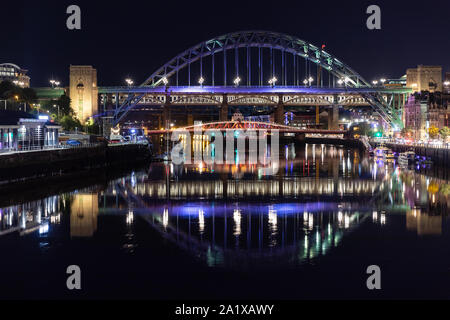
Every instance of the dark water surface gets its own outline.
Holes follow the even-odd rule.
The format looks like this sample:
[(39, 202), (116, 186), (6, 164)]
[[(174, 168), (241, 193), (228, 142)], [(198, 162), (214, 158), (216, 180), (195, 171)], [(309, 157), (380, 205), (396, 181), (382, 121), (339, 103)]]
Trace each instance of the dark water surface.
[[(102, 180), (88, 187), (74, 180), (73, 191), (32, 198), (37, 190), (0, 196), (0, 298), (80, 298), (225, 299), (373, 298), (450, 298), (450, 227), (449, 223), (450, 181), (446, 168), (426, 167), (399, 168), (396, 164), (377, 162), (353, 150), (335, 146), (315, 145), (301, 147), (287, 146), (280, 161), (277, 174), (269, 175), (261, 166), (193, 165), (178, 166), (162, 163), (149, 164), (143, 169), (132, 168), (118, 179)], [(66, 289), (66, 267), (77, 264), (82, 270), (82, 291), (73, 292)], [(366, 286), (366, 268), (370, 265), (380, 265), (382, 290), (370, 292)]]

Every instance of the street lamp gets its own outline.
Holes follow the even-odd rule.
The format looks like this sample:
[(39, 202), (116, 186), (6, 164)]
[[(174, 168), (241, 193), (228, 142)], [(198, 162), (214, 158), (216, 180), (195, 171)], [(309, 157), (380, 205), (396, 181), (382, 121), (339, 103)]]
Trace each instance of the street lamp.
[(308, 84), (308, 80), (306, 78), (303, 82), (305, 86)]
[(52, 79), (49, 81), (51, 83), (52, 87), (53, 89), (56, 81)]
[(133, 85), (134, 83), (134, 81), (132, 79), (128, 78), (126, 79), (125, 80), (125, 81), (128, 85), (129, 87)]
[(233, 82), (235, 85), (235, 86), (239, 86), (239, 84), (241, 80), (239, 76), (237, 76)]
[(59, 81), (55, 81), (55, 86), (58, 87), (59, 87), (60, 83)]
[(381, 80), (380, 78), (380, 82), (382, 83), (383, 86), (384, 84), (386, 81), (387, 80), (383, 78)]
[(375, 86), (379, 83), (377, 82), (379, 81), (375, 80), (371, 82), (373, 83), (373, 85)]
[(168, 84), (168, 79), (165, 77), (163, 77), (162, 80), (163, 84), (166, 85)]
[(200, 85), (201, 86), (202, 86), (205, 80), (202, 76), (201, 76), (198, 81)]
[(309, 82), (309, 86), (311, 86), (311, 83), (315, 80), (311, 77), (309, 77), (308, 82)]
[(272, 87), (274, 87), (277, 81), (277, 79), (278, 78), (275, 77), (271, 78), (268, 82)]

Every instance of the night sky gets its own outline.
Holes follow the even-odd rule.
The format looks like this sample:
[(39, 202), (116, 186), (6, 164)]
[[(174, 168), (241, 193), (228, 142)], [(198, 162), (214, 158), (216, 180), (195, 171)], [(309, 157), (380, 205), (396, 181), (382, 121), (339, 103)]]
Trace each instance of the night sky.
[[(369, 81), (375, 78), (398, 78), (406, 73), (406, 69), (421, 64), (442, 65), (445, 71), (450, 71), (450, 1), (426, 0), (415, 6), (414, 1), (280, 1), (219, 1), (138, 1), (134, 0), (120, 1), (16, 1), (1, 2), (0, 11), (0, 62), (11, 62), (29, 70), (32, 87), (47, 86), (51, 77), (61, 80), (65, 87), (68, 83), (69, 64), (88, 64), (98, 68), (98, 85), (124, 85), (124, 79), (129, 76), (138, 84), (142, 82), (159, 67), (186, 49), (205, 40), (230, 32), (245, 30), (263, 30), (287, 33), (319, 46), (324, 43), (327, 51), (343, 61)], [(71, 31), (66, 28), (66, 8), (72, 4), (80, 5), (82, 13), (82, 31)], [(371, 31), (366, 28), (366, 8), (372, 4), (380, 5), (382, 12), (382, 30)]]

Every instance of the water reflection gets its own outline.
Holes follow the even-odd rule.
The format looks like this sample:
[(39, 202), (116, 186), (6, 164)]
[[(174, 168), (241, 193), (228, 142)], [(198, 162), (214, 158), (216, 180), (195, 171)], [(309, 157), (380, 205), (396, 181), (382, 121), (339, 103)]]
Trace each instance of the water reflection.
[(94, 234), (97, 229), (97, 218), (99, 210), (98, 205), (98, 193), (74, 193), (71, 203), (70, 216), (70, 237), (90, 237)]
[(434, 236), (442, 234), (450, 202), (450, 180), (421, 171), (398, 168), (394, 165), (376, 162), (360, 155), (358, 151), (323, 145), (307, 145), (303, 150), (291, 145), (286, 147), (283, 155), (284, 169), (273, 175), (269, 175), (256, 165), (197, 165), (175, 166), (171, 164), (154, 163), (145, 171), (133, 172), (121, 178), (110, 181), (106, 187), (92, 187), (73, 192), (0, 208), (0, 237), (16, 232), (23, 236), (34, 234), (39, 237), (41, 247), (48, 248), (47, 237), (56, 237), (58, 230), (65, 233), (61, 226), (68, 216), (70, 238), (95, 238), (101, 228), (100, 220), (113, 216), (121, 218), (125, 232), (125, 239), (122, 245), (125, 252), (132, 254), (137, 246), (134, 224), (140, 218), (164, 239), (188, 252), (197, 259), (210, 266), (242, 267), (247, 266), (298, 265), (310, 262), (340, 245), (344, 237), (350, 237), (353, 231), (364, 224), (371, 224), (374, 229), (390, 227), (393, 219), (402, 218), (403, 226), (399, 233), (412, 232), (420, 236)]

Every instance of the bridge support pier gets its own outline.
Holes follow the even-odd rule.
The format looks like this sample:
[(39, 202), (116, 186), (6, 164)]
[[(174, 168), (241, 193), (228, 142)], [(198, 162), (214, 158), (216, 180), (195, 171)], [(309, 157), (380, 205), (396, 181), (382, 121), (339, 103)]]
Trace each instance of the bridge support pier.
[(339, 122), (338, 124), (339, 118), (339, 106), (337, 105), (333, 105), (332, 108), (329, 109), (328, 114), (328, 129), (331, 130), (335, 130), (339, 129)]
[(165, 129), (170, 129), (171, 116), (170, 113), (170, 108), (168, 104), (165, 104), (163, 107), (163, 114), (162, 119), (163, 117), (163, 122), (162, 124)]
[(285, 124), (284, 121), (284, 106), (281, 102), (281, 98), (280, 96), (280, 101), (278, 105), (275, 110), (274, 121), (275, 123), (280, 124)]
[(228, 108), (227, 99), (226, 95), (222, 98), (224, 99), (219, 111), (219, 121), (228, 121)]
[(194, 123), (193, 115), (192, 114), (188, 114), (187, 119), (187, 124), (188, 126), (192, 126)]

